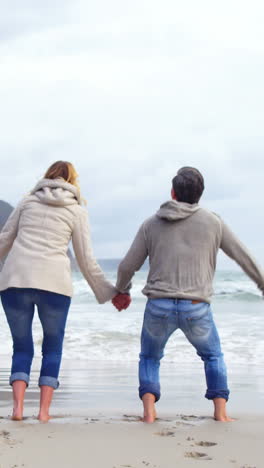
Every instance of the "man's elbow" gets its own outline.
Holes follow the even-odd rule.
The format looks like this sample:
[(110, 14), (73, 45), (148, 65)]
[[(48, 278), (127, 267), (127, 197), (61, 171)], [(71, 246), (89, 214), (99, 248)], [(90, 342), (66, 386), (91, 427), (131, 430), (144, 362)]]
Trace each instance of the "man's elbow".
[(121, 276), (129, 275), (129, 274), (133, 273), (133, 269), (131, 269), (131, 265), (130, 265), (124, 260), (123, 259), (119, 265), (118, 270), (118, 275)]

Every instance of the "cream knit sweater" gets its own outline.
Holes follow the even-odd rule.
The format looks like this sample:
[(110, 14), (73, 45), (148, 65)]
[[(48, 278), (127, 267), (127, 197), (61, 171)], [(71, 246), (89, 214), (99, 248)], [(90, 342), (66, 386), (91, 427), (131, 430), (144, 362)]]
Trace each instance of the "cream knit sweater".
[(67, 253), (68, 245), (71, 239), (80, 269), (95, 295), (98, 302), (103, 303), (114, 297), (117, 293), (116, 289), (107, 281), (93, 254), (86, 211), (80, 204), (80, 197), (76, 187), (59, 179), (42, 179), (32, 191), (30, 195), (23, 199), (10, 216), (0, 234), (0, 259), (8, 254), (7, 258), (0, 276), (0, 292), (10, 287), (23, 288), (36, 288), (69, 296), (73, 294), (70, 263)]

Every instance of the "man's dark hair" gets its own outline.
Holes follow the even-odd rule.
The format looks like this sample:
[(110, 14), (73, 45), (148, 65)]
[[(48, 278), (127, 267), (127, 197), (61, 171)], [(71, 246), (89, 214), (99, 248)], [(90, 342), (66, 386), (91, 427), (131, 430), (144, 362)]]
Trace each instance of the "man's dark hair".
[(173, 178), (172, 183), (173, 188), (178, 202), (185, 202), (191, 204), (197, 203), (200, 199), (204, 189), (204, 180), (202, 175), (196, 168), (190, 167), (182, 167), (177, 173), (177, 175)]

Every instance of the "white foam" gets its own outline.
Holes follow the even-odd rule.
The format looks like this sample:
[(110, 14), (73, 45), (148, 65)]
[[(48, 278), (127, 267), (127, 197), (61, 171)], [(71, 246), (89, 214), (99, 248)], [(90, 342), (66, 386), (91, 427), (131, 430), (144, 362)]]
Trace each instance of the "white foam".
[[(66, 329), (64, 349), (64, 357), (75, 361), (85, 359), (93, 360), (124, 361), (137, 361), (139, 352), (141, 327), (146, 299), (140, 292), (145, 283), (146, 272), (138, 274), (131, 296), (136, 299), (128, 310), (119, 312), (109, 303), (102, 306), (97, 304), (92, 293), (88, 288), (86, 281), (78, 274), (74, 278), (75, 295), (70, 312)], [(254, 363), (260, 365), (264, 365), (264, 342), (262, 333), (263, 325), (263, 304), (253, 283), (249, 281), (244, 274), (220, 273), (216, 279), (215, 289), (217, 294), (213, 302), (213, 307), (223, 347), (227, 362), (242, 364)], [(176, 363), (199, 361), (194, 350), (179, 330), (171, 338), (166, 348), (165, 360)], [(12, 343), (9, 330), (1, 308), (0, 321), (0, 353), (5, 367), (10, 363), (12, 352)], [(34, 339), (36, 346), (36, 355), (41, 356), (42, 329), (36, 316), (34, 322)], [(254, 297), (252, 302), (250, 294)]]

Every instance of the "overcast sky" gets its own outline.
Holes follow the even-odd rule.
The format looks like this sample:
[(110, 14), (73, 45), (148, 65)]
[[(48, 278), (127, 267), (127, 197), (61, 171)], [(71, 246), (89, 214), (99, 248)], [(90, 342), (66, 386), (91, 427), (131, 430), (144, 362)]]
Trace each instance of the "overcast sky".
[(8, 0), (0, 0), (0, 136), (1, 169), (0, 174), (0, 198), (14, 204), (40, 179), (49, 165), (56, 160), (63, 159), (73, 162), (79, 172), (83, 196), (87, 199), (95, 252), (98, 257), (119, 257), (124, 254), (142, 221), (156, 211), (161, 203), (169, 198), (171, 180), (181, 165), (193, 165), (200, 169), (205, 178), (206, 190), (201, 204), (221, 215), (231, 227), (248, 246), (260, 263), (264, 263), (263, 233), (264, 111), (264, 7), (262, 1), (226, 0), (217, 3), (210, 0), (132, 0), (99, 0), (95, 2), (84, 0)]

